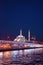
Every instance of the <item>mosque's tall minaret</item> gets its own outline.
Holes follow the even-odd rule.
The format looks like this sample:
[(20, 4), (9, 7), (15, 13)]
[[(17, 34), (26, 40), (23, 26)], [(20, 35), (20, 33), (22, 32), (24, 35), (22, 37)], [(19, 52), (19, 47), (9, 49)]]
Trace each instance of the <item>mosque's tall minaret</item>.
[(22, 30), (20, 30), (20, 35), (22, 35)]
[(28, 41), (30, 41), (30, 29), (28, 32)]

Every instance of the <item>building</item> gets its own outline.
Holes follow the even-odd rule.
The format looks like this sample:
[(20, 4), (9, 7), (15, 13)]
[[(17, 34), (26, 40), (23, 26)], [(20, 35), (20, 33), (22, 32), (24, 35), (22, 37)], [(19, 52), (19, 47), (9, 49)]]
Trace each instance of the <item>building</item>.
[(26, 41), (25, 36), (22, 35), (22, 30), (20, 30), (20, 35), (19, 35), (13, 40), (16, 42), (25, 42)]

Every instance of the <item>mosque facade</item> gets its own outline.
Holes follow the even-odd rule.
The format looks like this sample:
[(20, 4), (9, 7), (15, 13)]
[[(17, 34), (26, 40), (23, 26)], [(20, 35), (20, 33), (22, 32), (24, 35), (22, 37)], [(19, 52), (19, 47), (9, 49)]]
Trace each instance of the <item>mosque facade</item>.
[[(20, 30), (20, 35), (19, 35), (13, 40), (16, 42), (25, 42), (26, 40), (25, 36), (22, 35), (22, 30)], [(30, 31), (28, 31), (28, 41), (30, 41)]]

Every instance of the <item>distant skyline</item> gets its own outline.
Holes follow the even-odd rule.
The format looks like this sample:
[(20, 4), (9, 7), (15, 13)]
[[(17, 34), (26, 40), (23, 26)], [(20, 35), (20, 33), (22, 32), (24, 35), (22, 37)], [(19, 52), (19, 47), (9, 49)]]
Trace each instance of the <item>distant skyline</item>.
[(43, 40), (43, 0), (1, 0), (0, 3), (0, 36), (3, 35), (1, 36), (5, 36), (9, 35), (14, 38), (18, 35), (19, 35), (19, 32), (21, 28), (23, 32), (23, 34), (27, 39), (27, 34), (29, 29), (31, 32), (31, 36), (35, 36), (37, 39), (42, 40)]

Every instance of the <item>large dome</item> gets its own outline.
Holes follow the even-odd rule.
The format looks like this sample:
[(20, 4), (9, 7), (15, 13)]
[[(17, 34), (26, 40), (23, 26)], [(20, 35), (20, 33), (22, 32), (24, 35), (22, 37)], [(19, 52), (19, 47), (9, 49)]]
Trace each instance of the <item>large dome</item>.
[(14, 38), (14, 41), (19, 42), (25, 42), (26, 39), (25, 38), (22, 34), (22, 30), (20, 30), (20, 35), (17, 36), (15, 40)]
[(25, 37), (22, 35), (18, 35), (16, 39), (14, 39), (14, 41), (19, 42), (24, 42), (25, 41)]

